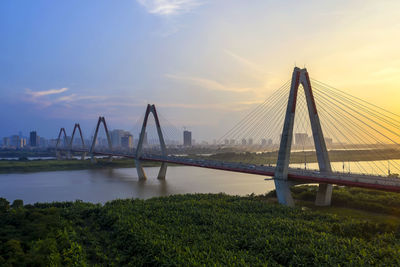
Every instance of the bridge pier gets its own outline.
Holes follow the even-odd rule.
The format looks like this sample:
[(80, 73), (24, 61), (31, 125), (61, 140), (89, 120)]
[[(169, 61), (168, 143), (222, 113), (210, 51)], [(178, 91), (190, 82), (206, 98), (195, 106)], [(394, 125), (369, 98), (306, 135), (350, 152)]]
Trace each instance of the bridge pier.
[(281, 180), (275, 179), (275, 185), (277, 197), (279, 203), (287, 206), (294, 207), (294, 201), (291, 193), (290, 188), (292, 185), (290, 181), (285, 180)]
[(147, 179), (147, 178), (142, 165), (140, 160), (135, 160), (136, 169), (137, 171), (139, 180), (143, 180)]
[(167, 164), (168, 163), (163, 162), (161, 166), (159, 171), (158, 176), (157, 178), (161, 180), (162, 180), (166, 178)]
[(315, 204), (317, 206), (330, 206), (331, 204), (332, 193), (333, 187), (331, 184), (319, 184), (319, 187), (317, 193)]

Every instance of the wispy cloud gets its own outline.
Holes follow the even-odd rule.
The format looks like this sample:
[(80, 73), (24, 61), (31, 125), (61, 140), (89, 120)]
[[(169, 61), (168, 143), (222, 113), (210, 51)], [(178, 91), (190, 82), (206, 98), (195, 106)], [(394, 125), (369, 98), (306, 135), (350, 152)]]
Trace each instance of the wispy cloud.
[(156, 105), (159, 107), (167, 108), (182, 109), (186, 109), (211, 110), (233, 111), (235, 111), (248, 110), (249, 106), (252, 106), (263, 103), (259, 101), (240, 101), (236, 102), (224, 103), (206, 104), (206, 103), (201, 104), (197, 104), (191, 103), (193, 104), (185, 103), (160, 103)]
[(63, 88), (59, 89), (53, 89), (42, 91), (31, 91), (30, 89), (26, 89), (26, 93), (31, 96), (37, 98), (35, 97), (40, 97), (49, 95), (58, 94), (62, 93), (68, 90), (68, 88)]
[(188, 82), (195, 85), (202, 87), (209, 90), (222, 91), (231, 92), (242, 93), (252, 91), (254, 91), (250, 88), (244, 88), (229, 86), (223, 84), (214, 80), (198, 77), (181, 75), (173, 74), (165, 74), (164, 76), (170, 79), (178, 80)]
[(91, 95), (80, 96), (76, 94), (71, 94), (69, 95), (60, 97), (55, 100), (55, 102), (61, 102), (70, 103), (85, 100), (89, 101), (104, 100), (108, 97), (104, 96), (89, 96)]
[(201, 4), (199, 0), (136, 0), (143, 6), (144, 6), (149, 13), (156, 15), (164, 16), (175, 15), (182, 13), (185, 13), (190, 11)]
[(223, 51), (228, 55), (235, 59), (237, 61), (249, 68), (253, 71), (255, 71), (261, 74), (271, 74), (271, 73), (267, 71), (261, 66), (243, 57), (236, 54), (231, 51), (227, 50)]

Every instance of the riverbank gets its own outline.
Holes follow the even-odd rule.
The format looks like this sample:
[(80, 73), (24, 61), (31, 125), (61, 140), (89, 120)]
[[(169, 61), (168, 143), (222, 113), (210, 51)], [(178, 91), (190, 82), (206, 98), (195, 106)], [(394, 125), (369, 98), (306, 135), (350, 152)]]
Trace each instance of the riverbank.
[[(135, 163), (133, 159), (113, 159), (111, 162), (107, 159), (98, 159), (96, 163), (92, 163), (90, 159), (85, 160), (26, 160), (22, 161), (14, 160), (0, 160), (0, 174), (11, 173), (22, 173), (33, 172), (52, 171), (75, 170), (91, 169), (114, 168), (130, 168), (135, 167)], [(154, 162), (143, 162), (143, 166), (146, 167), (160, 166), (160, 163)]]
[[(400, 243), (399, 218), (390, 214), (391, 218), (395, 218), (393, 222), (375, 222), (369, 218), (346, 216), (336, 213), (334, 206), (331, 213), (311, 210), (304, 207), (289, 208), (276, 204), (272, 193), (269, 195), (240, 197), (221, 194), (207, 194), (177, 195), (146, 200), (130, 199), (112, 201), (102, 205), (79, 202), (47, 203), (23, 206), (21, 201), (15, 201), (10, 207), (4, 199), (0, 199), (0, 265), (102, 265), (131, 266), (154, 265), (193, 266), (198, 265), (246, 265), (250, 266), (269, 265), (282, 265), (327, 266), (352, 264), (356, 266), (371, 265), (400, 266)], [(373, 191), (365, 191), (352, 197), (362, 200), (361, 194), (369, 195), (371, 201), (384, 205), (387, 201), (374, 196)], [(346, 189), (341, 189), (334, 194), (341, 196), (352, 193)], [(294, 194), (314, 191), (309, 186)], [(394, 204), (399, 201), (399, 195), (389, 195), (390, 199), (395, 198)]]

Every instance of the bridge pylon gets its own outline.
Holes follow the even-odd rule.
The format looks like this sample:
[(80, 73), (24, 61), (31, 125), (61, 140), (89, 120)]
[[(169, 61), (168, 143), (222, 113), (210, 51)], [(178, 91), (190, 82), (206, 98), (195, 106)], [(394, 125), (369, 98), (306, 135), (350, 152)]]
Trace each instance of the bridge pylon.
[[(74, 137), (75, 133), (76, 133), (76, 129), (78, 129), (82, 146), (82, 150), (85, 150), (85, 145), (81, 128), (79, 123), (75, 123), (71, 138), (69, 145), (69, 155), (73, 154), (72, 153), (72, 149)], [(86, 154), (87, 153), (83, 152), (81, 158), (83, 161), (85, 158)]]
[[(61, 140), (61, 137), (63, 133), (64, 135), (64, 145), (67, 144), (68, 141), (67, 136), (65, 129), (66, 128), (61, 128), (59, 132), (57, 140), (55, 149), (56, 153), (56, 157), (57, 159), (61, 159), (62, 158), (61, 153), (62, 152), (58, 150)], [(67, 156), (67, 158), (69, 154), (68, 152)]]
[[(331, 172), (331, 167), (328, 153), (319, 118), (307, 69), (302, 69), (295, 67), (293, 72), (288, 102), (283, 129), (281, 137), (280, 147), (276, 166), (274, 179), (279, 203), (290, 206), (294, 206), (294, 202), (290, 191), (290, 187), (296, 184), (288, 180), (288, 172), (290, 157), (291, 146), (293, 137), (293, 131), (297, 98), (298, 89), (300, 84), (303, 86), (310, 120), (313, 137), (319, 168), (321, 172)], [(331, 204), (332, 189), (332, 185), (328, 184), (319, 184), (316, 200), (315, 204), (319, 206), (327, 206)]]
[[(156, 124), (157, 134), (158, 134), (161, 150), (162, 156), (167, 156), (166, 146), (160, 124), (155, 105), (148, 104), (146, 110), (144, 118), (137, 147), (136, 152), (136, 156), (135, 163), (139, 179), (146, 179), (146, 175), (144, 170), (140, 159), (142, 155), (143, 148), (143, 144), (145, 136), (148, 119), (148, 116), (152, 113)], [(160, 168), (158, 175), (158, 179), (165, 179), (166, 175), (167, 167), (167, 163), (163, 162)]]
[[(111, 154), (112, 150), (112, 144), (108, 129), (105, 119), (105, 118), (100, 116), (97, 123), (96, 128), (92, 142), (89, 152), (92, 162), (96, 162), (96, 158), (94, 156), (94, 150), (97, 140), (98, 133), (101, 122), (103, 124), (107, 139), (108, 145)], [(110, 156), (108, 161), (112, 161), (112, 156)]]

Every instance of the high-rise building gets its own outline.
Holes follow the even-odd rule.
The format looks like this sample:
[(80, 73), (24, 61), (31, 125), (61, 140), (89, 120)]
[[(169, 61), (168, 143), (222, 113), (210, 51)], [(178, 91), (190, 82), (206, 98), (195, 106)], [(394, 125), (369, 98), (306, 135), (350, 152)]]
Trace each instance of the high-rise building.
[(114, 129), (116, 130), (112, 130), (110, 134), (111, 136), (111, 140), (113, 147), (121, 147), (121, 139), (125, 134), (126, 131), (119, 129)]
[(254, 139), (250, 138), (248, 140), (248, 145), (253, 145), (253, 140)]
[(183, 133), (183, 145), (186, 146), (192, 146), (192, 132), (185, 130)]
[[(43, 148), (48, 146), (48, 142), (46, 138), (42, 137), (39, 137), (39, 144), (37, 144), (41, 147), (43, 147)], [(69, 137), (69, 142), (71, 142), (71, 138), (73, 137)]]
[(264, 146), (268, 145), (267, 144), (267, 141), (264, 137), (261, 141), (261, 145)]
[(29, 143), (31, 147), (36, 147), (38, 145), (37, 138), (38, 140), (37, 132), (35, 131), (31, 131), (30, 134), (30, 143)]
[(20, 139), (19, 135), (12, 135), (11, 138), (10, 143), (11, 141), (11, 146), (15, 148), (20, 148), (21, 146), (21, 137)]
[(26, 138), (22, 138), (20, 139), (21, 141), (21, 147), (25, 147), (27, 145), (26, 140)]
[(295, 144), (298, 145), (308, 145), (308, 134), (306, 133), (295, 133)]
[(128, 134), (124, 135), (121, 139), (121, 147), (131, 149), (133, 148), (133, 136), (131, 134)]
[(242, 145), (246, 145), (247, 143), (246, 139), (244, 137), (241, 142)]
[(9, 137), (5, 137), (3, 138), (3, 142), (2, 146), (6, 148), (8, 148), (10, 145), (10, 138)]

